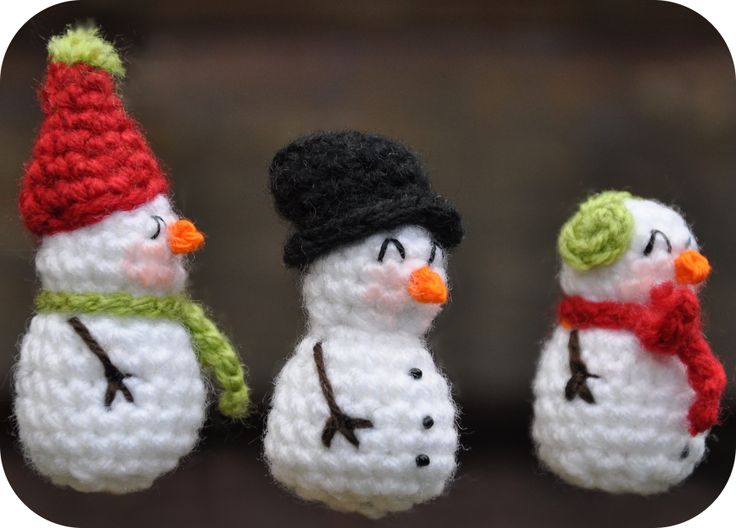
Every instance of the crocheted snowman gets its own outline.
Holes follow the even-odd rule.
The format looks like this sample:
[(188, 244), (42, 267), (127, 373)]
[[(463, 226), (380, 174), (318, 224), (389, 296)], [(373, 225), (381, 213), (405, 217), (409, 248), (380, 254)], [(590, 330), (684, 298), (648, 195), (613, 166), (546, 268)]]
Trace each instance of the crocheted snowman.
[(678, 212), (655, 201), (641, 199), (622, 192), (604, 192), (588, 199), (562, 229), (558, 245), (563, 260), (560, 282), (565, 296), (558, 309), (559, 323), (542, 352), (533, 389), (535, 395), (533, 433), (540, 461), (566, 481), (579, 486), (607, 491), (649, 494), (664, 491), (686, 478), (704, 456), (706, 435), (718, 418), (720, 400), (725, 384), (725, 372), (702, 335), (699, 304), (695, 292), (711, 270), (685, 220)]
[(303, 293), (309, 329), (276, 380), (265, 440), (265, 452), (273, 477), (305, 499), (319, 501), (338, 511), (358, 512), (372, 518), (407, 509), (442, 493), (456, 466), (455, 453), (458, 446), (454, 407), (447, 381), (435, 365), (423, 338), (448, 296), (446, 281), (447, 251), (459, 243), (462, 236), (460, 218), (447, 202), (433, 193), (416, 157), (401, 145), (382, 137), (353, 132), (317, 134), (299, 139), (277, 153), (271, 166), (271, 187), (279, 212), (297, 227), (285, 250), (286, 265), (304, 269)]
[(205, 415), (206, 392), (199, 364), (212, 369), (225, 389), (220, 400), (221, 411), (233, 415), (243, 414), (248, 399), (240, 363), (230, 344), (204, 315), (201, 307), (181, 295), (187, 278), (184, 256), (202, 245), (204, 237), (191, 222), (178, 218), (167, 195), (169, 185), (147, 143), (117, 96), (114, 78), (123, 75), (122, 64), (114, 49), (91, 28), (76, 28), (50, 40), (47, 76), (39, 94), (45, 117), (23, 179), (19, 205), (25, 224), (40, 240), (35, 266), (44, 289), (36, 299), (37, 311), (22, 342), (15, 378), (15, 415), (24, 452), (34, 468), (58, 485), (67, 485), (79, 491), (125, 493), (148, 488), (156, 477), (170, 470), (195, 446)]

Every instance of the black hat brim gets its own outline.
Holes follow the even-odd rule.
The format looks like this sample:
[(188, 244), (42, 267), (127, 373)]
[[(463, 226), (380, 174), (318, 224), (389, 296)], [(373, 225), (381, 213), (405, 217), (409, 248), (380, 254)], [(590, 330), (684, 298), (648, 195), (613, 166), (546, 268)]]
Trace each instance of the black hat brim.
[(316, 228), (301, 231), (293, 234), (286, 244), (284, 250), (284, 261), (287, 266), (297, 268), (305, 268), (316, 259), (338, 247), (352, 243), (381, 231), (389, 230), (406, 225), (418, 225), (428, 230), (439, 245), (446, 249), (451, 249), (460, 243), (464, 234), (459, 213), (441, 196), (423, 194), (414, 196), (404, 196), (400, 198), (380, 201), (363, 208), (354, 209), (350, 214), (322, 224)]

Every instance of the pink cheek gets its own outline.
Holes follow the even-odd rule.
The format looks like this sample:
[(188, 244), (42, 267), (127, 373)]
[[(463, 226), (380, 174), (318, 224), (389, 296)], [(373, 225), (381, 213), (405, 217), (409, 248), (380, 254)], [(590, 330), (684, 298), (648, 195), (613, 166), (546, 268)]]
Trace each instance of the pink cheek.
[(628, 279), (622, 281), (619, 285), (620, 292), (625, 298), (630, 299), (645, 298), (648, 292), (651, 287), (649, 281), (638, 279)]
[(164, 243), (153, 243), (146, 241), (137, 244), (130, 248), (124, 262), (124, 271), (129, 279), (145, 287), (167, 286), (173, 283), (176, 277), (176, 271), (177, 264), (175, 259)]
[(639, 260), (634, 263), (631, 270), (631, 275), (621, 281), (619, 287), (621, 292), (628, 297), (646, 297), (653, 286), (657, 284), (665, 281), (674, 279), (674, 268), (671, 257), (666, 256), (656, 258)]
[(387, 310), (397, 309), (405, 303), (407, 299), (406, 288), (408, 278), (403, 276), (401, 268), (398, 264), (392, 262), (388, 262), (381, 265), (373, 266), (367, 270), (367, 276), (370, 277), (370, 283), (365, 289), (362, 296), (363, 300), (368, 304), (375, 305)]

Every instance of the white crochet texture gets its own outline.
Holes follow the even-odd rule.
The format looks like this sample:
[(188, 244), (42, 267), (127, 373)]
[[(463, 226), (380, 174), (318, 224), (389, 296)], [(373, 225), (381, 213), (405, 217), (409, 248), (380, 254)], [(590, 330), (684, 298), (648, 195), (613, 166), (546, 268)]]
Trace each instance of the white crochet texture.
[[(566, 481), (577, 486), (617, 493), (626, 492), (644, 494), (663, 492), (685, 479), (704, 456), (706, 432), (693, 437), (688, 432), (687, 413), (695, 394), (688, 383), (684, 366), (678, 358), (652, 353), (644, 349), (633, 334), (622, 330), (589, 329), (578, 330), (582, 357), (590, 373), (600, 377), (586, 379), (595, 401), (592, 405), (578, 397), (568, 402), (564, 397), (565, 386), (571, 375), (568, 359), (569, 331), (559, 325), (542, 351), (533, 388), (535, 400), (532, 432), (539, 458), (547, 467)], [(698, 249), (695, 239), (682, 216), (670, 208), (651, 200), (629, 199), (624, 202), (634, 218), (634, 231), (630, 246), (623, 256), (613, 264), (582, 272), (563, 264), (560, 279), (564, 294), (581, 296), (592, 301), (646, 302), (650, 288), (664, 281), (675, 281), (673, 260), (686, 249)], [(642, 255), (654, 228), (668, 235), (673, 251), (668, 253), (665, 241), (658, 237), (650, 257)]]
[[(410, 226), (376, 235), (337, 250), (313, 262), (304, 278), (304, 299), (309, 318), (309, 330), (277, 378), (265, 438), (265, 452), (273, 477), (304, 499), (323, 502), (331, 508), (378, 518), (390, 512), (401, 511), (441, 494), (455, 470), (458, 441), (455, 425), (456, 412), (447, 381), (435, 365), (423, 339), (441, 306), (418, 303), (407, 294), (409, 275), (429, 262), (432, 243), (430, 235), (422, 228)], [(322, 443), (322, 433), (330, 413), (321, 388), (314, 356), (314, 345), (322, 343), (326, 373), (333, 388), (337, 404), (348, 416), (371, 420), (373, 427), (354, 430), (360, 444), (356, 447), (338, 432), (328, 448)], [(406, 258), (402, 259), (396, 247), (389, 245), (383, 263), (376, 260), (385, 238), (397, 238), (405, 248)], [(439, 247), (431, 267), (446, 281), (446, 259)]]
[[(166, 196), (160, 195), (131, 211), (118, 211), (111, 214), (100, 222), (78, 229), (43, 237), (36, 256), (36, 268), (44, 289), (99, 293), (124, 291), (137, 295), (159, 295), (179, 293), (183, 290), (187, 277), (184, 258), (171, 252), (168, 246), (168, 234), (165, 227), (155, 217), (160, 217), (167, 226), (179, 219)], [(160, 236), (152, 238), (158, 231)]]
[[(196, 444), (204, 418), (206, 391), (188, 332), (178, 321), (82, 314), (80, 318), (120, 372), (131, 375), (124, 380), (135, 401), (131, 404), (120, 391), (108, 409), (103, 402), (107, 386), (102, 364), (68, 322), (68, 314), (36, 314), (23, 340), (15, 376), (15, 414), (24, 453), (34, 467), (53, 482), (86, 492), (128, 493), (150, 487), (155, 478), (173, 469)], [(158, 221), (151, 216), (158, 215), (168, 224), (177, 219), (166, 197), (160, 196), (130, 212), (115, 212), (97, 224), (43, 238), (36, 260), (38, 272), (45, 289), (81, 292), (127, 291), (138, 296), (180, 292), (186, 279), (183, 259), (168, 250), (166, 225), (162, 226), (160, 236), (153, 240)]]

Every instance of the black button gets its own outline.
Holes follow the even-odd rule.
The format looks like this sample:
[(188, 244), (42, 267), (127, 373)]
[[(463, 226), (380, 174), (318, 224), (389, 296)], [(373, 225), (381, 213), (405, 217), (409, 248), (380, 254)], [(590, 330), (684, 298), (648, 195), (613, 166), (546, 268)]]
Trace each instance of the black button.
[(409, 370), (409, 372), (410, 376), (416, 380), (420, 379), (421, 378), (423, 374), (421, 370), (417, 368), (413, 368)]
[(431, 416), (425, 416), (423, 419), (422, 424), (425, 429), (429, 429), (434, 425), (434, 421)]
[(415, 460), (418, 467), (424, 467), (429, 465), (430, 463), (430, 458), (425, 454), (421, 454), (417, 456)]

